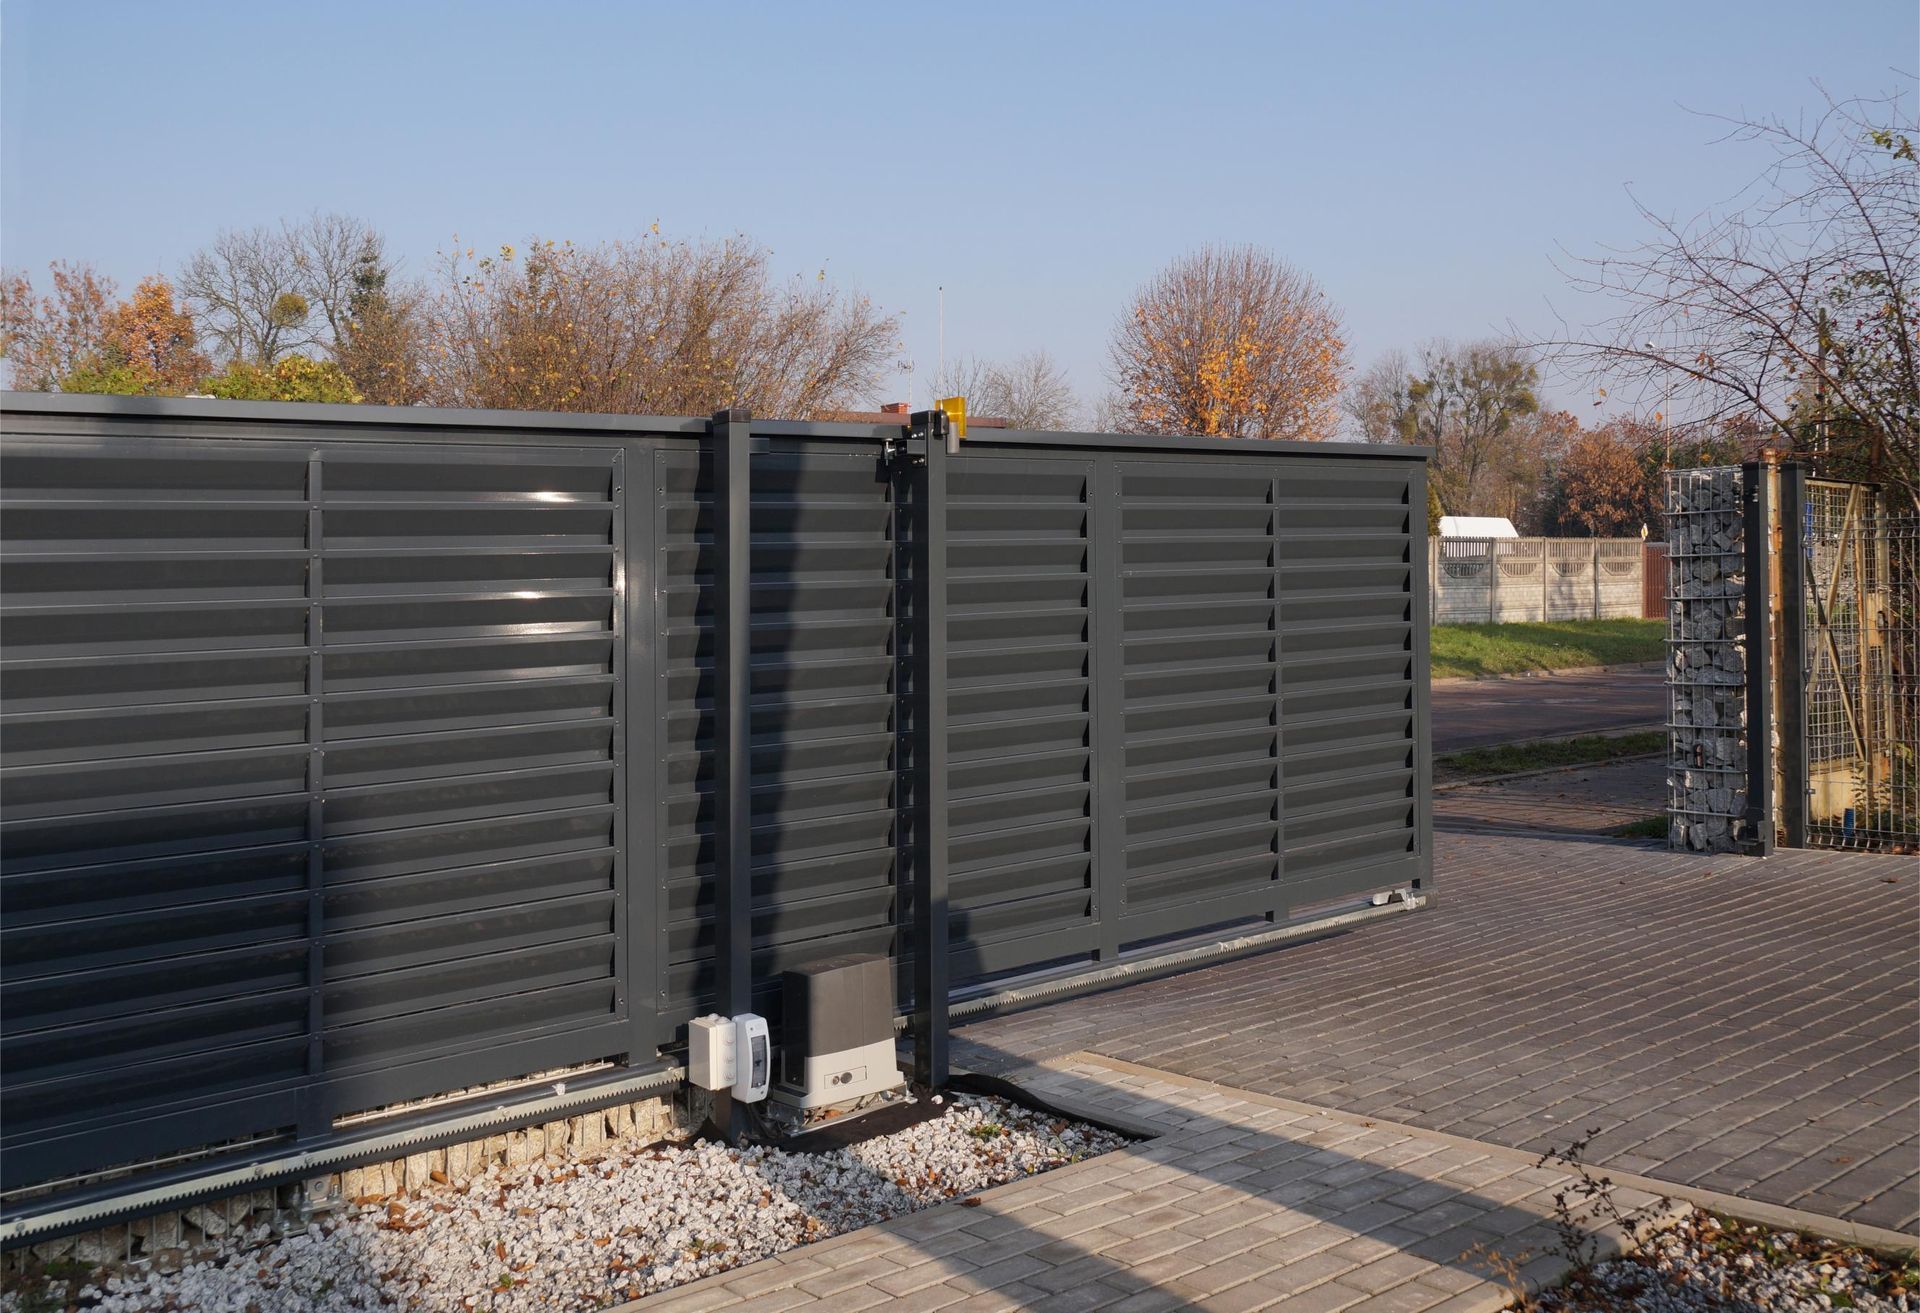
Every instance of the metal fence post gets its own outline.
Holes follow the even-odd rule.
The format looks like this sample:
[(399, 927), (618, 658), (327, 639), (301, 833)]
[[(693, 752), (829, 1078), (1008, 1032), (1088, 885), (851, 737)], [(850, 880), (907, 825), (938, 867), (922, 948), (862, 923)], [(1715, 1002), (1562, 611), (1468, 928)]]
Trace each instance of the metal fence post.
[[(1425, 553), (1409, 553), (1411, 569), (1424, 560), (1429, 572), (1426, 580), (1415, 580), (1410, 588), (1412, 659), (1410, 696), (1413, 713), (1413, 742), (1415, 841), (1419, 846), (1415, 885), (1431, 904), (1437, 896), (1433, 874), (1431, 684), (1431, 633), (1439, 558), (1439, 538), (1427, 538)], [(1424, 460), (1411, 467), (1408, 482), (1409, 531), (1412, 536), (1424, 536), (1426, 529), (1425, 510), (1430, 469)]]
[(297, 1135), (303, 1142), (322, 1139), (332, 1130), (332, 1118), (320, 1081), (325, 1072), (325, 941), (326, 934), (325, 813), (326, 792), (324, 630), (325, 594), (324, 465), (320, 449), (309, 452), (307, 467), (307, 684), (308, 804), (307, 837), (306, 981), (308, 992), (306, 1065), (308, 1080), (302, 1091)]
[(914, 537), (912, 593), (913, 686), (912, 691), (914, 800), (917, 812), (914, 831), (915, 911), (911, 933), (914, 959), (913, 1076), (918, 1083), (936, 1088), (945, 1087), (949, 1074), (948, 1045), (949, 947), (947, 746), (947, 450), (948, 416), (937, 410), (914, 413), (911, 432), (924, 443), (924, 455), (913, 471)]
[(1807, 683), (1809, 676), (1806, 646), (1806, 610), (1809, 507), (1806, 488), (1806, 467), (1794, 462), (1779, 467), (1779, 510), (1782, 544), (1779, 558), (1781, 599), (1779, 646), (1780, 672), (1775, 686), (1781, 691), (1777, 715), (1780, 820), (1786, 846), (1801, 849), (1808, 845), (1808, 803), (1810, 786), (1807, 743)]
[[(713, 458), (715, 670), (714, 691), (715, 743), (715, 847), (714, 884), (717, 1008), (728, 1017), (751, 1010), (752, 958), (751, 913), (751, 736), (750, 479), (751, 413), (742, 407), (716, 411), (709, 424)], [(715, 1095), (714, 1121), (723, 1135), (731, 1139), (736, 1129), (733, 1102), (724, 1090)]]
[(1769, 465), (1750, 461), (1741, 468), (1744, 527), (1746, 642), (1746, 747), (1747, 767), (1745, 821), (1753, 848), (1761, 855), (1770, 855), (1776, 843), (1773, 797), (1773, 702), (1771, 649), (1772, 497)]

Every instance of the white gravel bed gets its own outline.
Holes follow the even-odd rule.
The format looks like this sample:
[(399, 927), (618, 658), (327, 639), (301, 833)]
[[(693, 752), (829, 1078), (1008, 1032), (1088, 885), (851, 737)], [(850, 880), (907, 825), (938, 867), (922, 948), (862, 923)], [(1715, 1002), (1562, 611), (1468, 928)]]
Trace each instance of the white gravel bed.
[(1920, 1260), (1890, 1258), (1839, 1243), (1723, 1220), (1696, 1209), (1679, 1222), (1655, 1234), (1636, 1255), (1601, 1263), (1557, 1290), (1542, 1293), (1534, 1307), (1542, 1313), (1746, 1313), (1755, 1310), (1816, 1313), (1837, 1309), (1920, 1311)]
[[(683, 1283), (804, 1244), (1120, 1147), (1126, 1139), (1098, 1128), (1036, 1113), (998, 1098), (959, 1094), (947, 1116), (844, 1149), (813, 1155), (701, 1142), (542, 1160), (379, 1202), (362, 1202), (298, 1235), (237, 1237), (217, 1256), (170, 1273), (126, 1272), (77, 1289), (78, 1308), (108, 1313), (197, 1310), (201, 1313), (371, 1313), (375, 1310), (589, 1310)], [(0, 1298), (6, 1313), (32, 1308), (18, 1292)], [(63, 1281), (39, 1307), (65, 1307)]]

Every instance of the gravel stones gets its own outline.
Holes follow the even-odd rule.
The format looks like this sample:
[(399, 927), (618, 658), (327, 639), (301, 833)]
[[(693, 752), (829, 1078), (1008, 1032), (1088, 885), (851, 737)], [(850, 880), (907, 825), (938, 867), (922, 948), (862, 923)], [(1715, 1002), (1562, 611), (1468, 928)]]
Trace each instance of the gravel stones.
[[(303, 1233), (276, 1238), (263, 1228), (233, 1231), (213, 1256), (195, 1255), (170, 1274), (152, 1271), (117, 1274), (81, 1290), (81, 1307), (106, 1313), (201, 1310), (205, 1313), (365, 1313), (393, 1310), (590, 1310), (732, 1268), (756, 1259), (1122, 1146), (1124, 1137), (990, 1097), (960, 1094), (946, 1116), (840, 1150), (808, 1155), (703, 1142), (603, 1151), (582, 1147), (515, 1165), (497, 1164), (463, 1183), (428, 1183), (404, 1194), (357, 1203)], [(0, 1299), (7, 1313), (26, 1308), (17, 1292)]]
[(1746, 1313), (1759, 1310), (1806, 1313), (1840, 1309), (1910, 1313), (1920, 1309), (1920, 1259), (1894, 1260), (1846, 1245), (1729, 1221), (1696, 1210), (1649, 1239), (1637, 1254), (1599, 1264), (1563, 1287), (1543, 1293), (1536, 1304), (1541, 1313)]

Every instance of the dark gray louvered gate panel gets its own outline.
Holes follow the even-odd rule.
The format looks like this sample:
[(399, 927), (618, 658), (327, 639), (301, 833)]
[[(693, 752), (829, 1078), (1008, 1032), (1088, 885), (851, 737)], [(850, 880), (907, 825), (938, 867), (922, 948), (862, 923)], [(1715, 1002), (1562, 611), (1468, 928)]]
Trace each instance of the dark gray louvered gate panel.
[[(896, 915), (894, 506), (889, 473), (874, 448), (778, 442), (753, 456), (751, 468), (751, 837), (753, 969), (757, 1007), (777, 1013), (773, 984), (787, 966), (840, 953), (893, 951)], [(658, 685), (666, 738), (660, 766), (661, 861), (665, 887), (663, 1010), (675, 1022), (713, 1007), (714, 569), (712, 462), (690, 449), (657, 454), (657, 546), (661, 593)]]
[(1268, 914), (1279, 905), (1278, 657), (1275, 587), (1275, 471), (1258, 464), (1123, 462), (1118, 463), (1123, 711), (1124, 763), (1121, 941), (1132, 942)]
[(630, 1040), (619, 995), (619, 649), (617, 452), (126, 440), (60, 445), (11, 440), (1, 463), (5, 656), (0, 672), (6, 816), (0, 835), (7, 1178), (18, 1181), (236, 1137), (282, 1133), (304, 1121), (620, 1052)]
[(1416, 503), (1410, 463), (1305, 458), (1286, 463), (1277, 476), (1282, 719), (1283, 910), (1291, 912), (1353, 894), (1403, 884), (1417, 877), (1422, 846), (1416, 776), (1425, 745), (1420, 743), (1415, 704), (1427, 675), (1416, 659), (1416, 612), (1425, 594), (1421, 566), (1424, 492)]
[(1414, 882), (1424, 874), (1416, 773), (1420, 757), (1415, 616), (1419, 589), (1409, 464), (1298, 457), (1255, 463), (1117, 459), (1124, 760), (1121, 941), (1129, 943), (1253, 917), (1285, 919), (1315, 905)]
[(953, 979), (957, 983), (1086, 955), (1098, 946), (1093, 887), (1090, 526), (1092, 462), (1087, 460), (984, 458), (958, 460), (948, 478), (948, 655), (950, 890)]

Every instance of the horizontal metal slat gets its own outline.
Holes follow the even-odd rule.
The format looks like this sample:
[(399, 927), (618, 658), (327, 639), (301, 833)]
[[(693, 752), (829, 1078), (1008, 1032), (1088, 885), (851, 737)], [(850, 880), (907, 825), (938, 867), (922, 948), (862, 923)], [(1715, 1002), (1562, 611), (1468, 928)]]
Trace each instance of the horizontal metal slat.
[(294, 696), (195, 703), (180, 707), (112, 706), (0, 714), (0, 736), (8, 768), (115, 759), (126, 760), (223, 749), (287, 746), (305, 743), (309, 698)]
[(593, 848), (331, 885), (325, 889), (325, 924), (331, 932), (390, 926), (433, 916), (481, 913), (549, 898), (564, 898), (615, 891), (616, 848)]
[[(322, 1045), (327, 1071), (341, 1074), (361, 1068), (384, 1066), (398, 1059), (420, 1059), (447, 1048), (450, 1040), (471, 1052), (537, 1030), (553, 1036), (569, 1028), (586, 1028), (620, 1015), (614, 1003), (616, 987), (612, 980), (575, 983), (433, 1009), (396, 1018), (364, 1022), (327, 1031)], [(581, 1054), (585, 1058), (609, 1056), (601, 1052)]]
[(306, 839), (308, 817), (305, 793), (272, 797), (0, 822), (0, 854), (13, 874), (194, 853), (215, 854), (224, 851)]
[(343, 837), (375, 831), (399, 830), (612, 803), (613, 762), (582, 765), (504, 770), (403, 784), (383, 784), (330, 789), (325, 802), (325, 833), (330, 837)]
[(324, 977), (329, 983), (492, 953), (513, 953), (545, 945), (611, 936), (617, 899), (612, 889), (566, 896), (543, 898), (476, 911), (464, 911), (327, 933), (323, 938)]
[(329, 884), (446, 870), (487, 862), (501, 862), (604, 849), (614, 846), (615, 807), (609, 803), (469, 821), (453, 821), (401, 830), (376, 831), (350, 836), (331, 836), (322, 846), (323, 867)]
[(308, 967), (308, 946), (302, 937), (277, 941), (247, 942), (236, 948), (153, 959), (35, 978), (9, 979), (0, 992), (9, 1034), (21, 1034), (84, 1022), (123, 1018), (200, 1002), (305, 987)]
[(468, 1005), (530, 991), (588, 983), (610, 978), (615, 958), (615, 936), (610, 934), (495, 952), (478, 952), (413, 968), (348, 979), (327, 986), (323, 1008), (329, 1027), (355, 1026), (458, 1005)]

